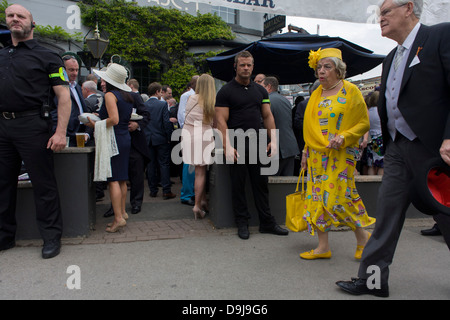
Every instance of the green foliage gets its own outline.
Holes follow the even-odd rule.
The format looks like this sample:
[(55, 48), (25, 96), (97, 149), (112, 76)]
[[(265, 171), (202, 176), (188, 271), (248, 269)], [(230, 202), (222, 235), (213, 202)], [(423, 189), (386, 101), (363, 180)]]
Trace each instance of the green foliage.
[(6, 22), (5, 11), (5, 10), (9, 5), (7, 1), (8, 0), (2, 0), (0, 3), (0, 23), (4, 23)]
[(230, 27), (216, 15), (208, 14), (193, 16), (175, 9), (167, 9), (155, 6), (139, 6), (135, 3), (122, 0), (112, 0), (108, 1), (96, 0), (86, 0), (79, 3), (82, 15), (83, 25), (94, 27), (97, 20), (102, 33), (107, 33), (110, 41), (107, 53), (112, 54), (118, 54), (131, 63), (144, 61), (152, 71), (161, 72), (161, 64), (165, 65), (170, 69), (183, 67), (190, 55), (187, 51), (186, 40), (234, 39)]
[(82, 41), (82, 33), (80, 32), (73, 34), (66, 32), (63, 28), (59, 26), (55, 26), (53, 27), (49, 25), (45, 26), (41, 26), (37, 25), (35, 29), (35, 34), (41, 37), (42, 37), (58, 41), (66, 41), (70, 40), (77, 41)]
[(172, 89), (174, 97), (179, 97), (183, 93), (186, 88), (186, 85), (197, 72), (196, 68), (192, 65), (188, 64), (184, 64), (182, 65), (177, 62), (175, 62), (170, 69), (161, 76), (161, 82), (164, 84), (169, 84)]

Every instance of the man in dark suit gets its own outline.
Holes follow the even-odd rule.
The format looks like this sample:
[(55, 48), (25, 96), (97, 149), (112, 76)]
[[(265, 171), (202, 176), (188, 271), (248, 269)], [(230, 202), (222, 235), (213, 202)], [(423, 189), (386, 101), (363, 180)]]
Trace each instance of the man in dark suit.
[[(419, 23), (423, 5), (421, 0), (410, 1), (398, 0), (385, 0), (380, 7), (380, 22), (382, 35), (396, 41), (399, 45), (387, 57), (383, 64), (382, 82), (378, 107), (386, 148), (384, 174), (382, 184), (379, 190), (376, 217), (376, 227), (364, 250), (357, 278), (350, 281), (340, 281), (336, 284), (343, 290), (352, 294), (369, 294), (385, 297), (389, 295), (388, 283), (389, 269), (405, 218), (406, 211), (411, 202), (410, 187), (419, 168), (428, 160), (440, 156), (450, 166), (450, 24), (446, 23), (428, 27)], [(439, 213), (437, 217), (441, 229), (449, 232), (449, 217)]]
[(150, 121), (150, 114), (145, 105), (138, 91), (137, 90), (132, 92), (134, 100), (134, 106), (137, 114), (143, 117), (141, 120), (135, 121), (131, 120), (129, 123), (129, 130), (131, 138), (131, 145), (129, 165), (130, 196), (131, 212), (133, 214), (140, 213), (143, 200), (144, 192), (144, 182), (145, 178), (144, 174), (146, 166), (150, 160), (150, 154), (144, 131)]
[(320, 84), (320, 80), (317, 80), (310, 86), (309, 91), (309, 97), (298, 103), (297, 107), (295, 112), (293, 124), (294, 133), (296, 134), (297, 141), (300, 152), (303, 151), (305, 144), (303, 136), (303, 129), (304, 115), (309, 99), (313, 92), (317, 89)]
[[(70, 55), (66, 55), (61, 59), (63, 59), (66, 72), (69, 79), (70, 93), (72, 105), (71, 113), (68, 124), (67, 129), (67, 135), (70, 139), (69, 142), (69, 146), (76, 146), (76, 132), (83, 132), (87, 133), (86, 140), (88, 140), (93, 137), (93, 129), (86, 130), (86, 126), (80, 123), (78, 117), (81, 113), (88, 112), (86, 106), (82, 92), (81, 86), (77, 83), (79, 71), (79, 64), (77, 60), (74, 56)], [(57, 114), (57, 110), (53, 110), (52, 115), (54, 130), (56, 127), (58, 117)]]
[(171, 136), (173, 129), (173, 125), (169, 119), (169, 114), (167, 102), (160, 100), (162, 90), (162, 86), (158, 83), (154, 82), (149, 85), (148, 90), (149, 100), (144, 103), (150, 114), (151, 120), (144, 130), (151, 157), (150, 162), (147, 167), (147, 175), (151, 197), (156, 197), (158, 190), (158, 178), (157, 171), (160, 170), (161, 183), (163, 190), (163, 197), (165, 200), (173, 198), (177, 196), (171, 192), (170, 172), (171, 140)]

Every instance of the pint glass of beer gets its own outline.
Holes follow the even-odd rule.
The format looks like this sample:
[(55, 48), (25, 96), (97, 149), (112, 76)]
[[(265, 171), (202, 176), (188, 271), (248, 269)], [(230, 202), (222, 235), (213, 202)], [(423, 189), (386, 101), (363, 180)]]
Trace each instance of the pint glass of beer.
[(77, 148), (78, 147), (85, 147), (85, 134), (83, 133), (76, 133)]

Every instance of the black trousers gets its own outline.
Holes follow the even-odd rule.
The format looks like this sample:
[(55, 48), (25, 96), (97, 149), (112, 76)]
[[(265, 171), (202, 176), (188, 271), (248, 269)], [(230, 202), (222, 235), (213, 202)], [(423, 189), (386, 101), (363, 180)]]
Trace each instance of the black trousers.
[(44, 241), (60, 239), (62, 234), (62, 218), (59, 198), (54, 171), (53, 152), (46, 147), (50, 136), (49, 123), (38, 115), (8, 120), (0, 116), (0, 246), (6, 245), (15, 240), (16, 226), (16, 221), (15, 217), (18, 175), (20, 171), (21, 161), (23, 160), (33, 186), (37, 224), (41, 235)]
[(156, 194), (158, 191), (158, 185), (159, 181), (158, 176), (158, 169), (160, 173), (160, 179), (163, 191), (163, 195), (171, 192), (170, 172), (170, 168), (171, 146), (168, 142), (163, 144), (154, 146), (152, 145), (149, 146), (150, 156), (150, 161), (147, 167), (147, 175), (150, 192)]
[[(380, 268), (382, 285), (388, 284), (389, 272), (389, 266), (392, 262), (396, 248), (405, 219), (405, 215), (408, 208), (411, 203), (410, 190), (416, 172), (419, 167), (433, 156), (417, 138), (412, 142), (398, 133), (398, 137), (395, 141), (388, 143), (384, 160), (384, 173), (382, 181), (378, 194), (376, 214), (376, 223), (374, 231), (364, 250), (358, 274), (359, 278), (366, 279), (372, 274), (367, 272), (370, 266), (376, 266)], [(448, 231), (448, 220), (442, 220), (442, 229)]]
[(132, 144), (131, 146), (129, 162), (129, 173), (128, 171), (130, 186), (130, 203), (132, 207), (138, 206), (141, 207), (142, 205), (144, 193), (145, 168), (147, 164), (145, 158)]
[[(240, 156), (245, 156), (245, 163), (239, 164), (240, 163), (229, 164), (230, 170), (232, 198), (232, 205), (236, 223), (238, 226), (243, 225), (248, 225), (248, 221), (251, 217), (248, 209), (245, 191), (246, 179), (248, 173), (250, 180), (255, 206), (257, 210), (261, 227), (266, 228), (270, 228), (274, 226), (276, 222), (270, 211), (269, 200), (268, 177), (267, 175), (262, 175), (261, 172), (262, 165), (259, 160), (252, 164), (249, 158), (250, 151), (249, 140), (246, 138), (245, 145), (245, 155), (240, 154)], [(252, 147), (254, 147), (254, 142)]]
[(449, 249), (450, 251), (450, 215), (442, 214), (443, 213), (435, 215), (433, 217), (438, 226), (440, 230)]

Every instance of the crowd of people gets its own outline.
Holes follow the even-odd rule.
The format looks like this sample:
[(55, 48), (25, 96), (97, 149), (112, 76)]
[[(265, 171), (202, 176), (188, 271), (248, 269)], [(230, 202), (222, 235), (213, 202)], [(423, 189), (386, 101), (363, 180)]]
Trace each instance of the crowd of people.
[[(17, 178), (22, 158), (34, 186), (39, 228), (44, 239), (43, 258), (50, 258), (59, 254), (62, 223), (51, 153), (65, 148), (67, 135), (69, 146), (76, 145), (75, 134), (83, 131), (87, 145), (96, 145), (96, 180), (99, 198), (107, 182), (111, 200), (111, 208), (106, 215), (115, 217), (105, 231), (116, 232), (126, 224), (127, 181), (130, 185), (131, 214), (138, 214), (141, 210), (146, 175), (151, 197), (157, 197), (161, 186), (164, 200), (177, 198), (171, 189), (171, 157), (173, 131), (181, 127), (182, 168), (179, 172), (182, 179), (181, 203), (191, 205), (195, 219), (204, 218), (209, 208), (206, 193), (207, 169), (217, 158), (217, 147), (222, 146), (224, 160), (229, 165), (233, 211), (239, 238), (245, 240), (250, 237), (248, 226), (250, 215), (244, 190), (248, 175), (260, 224), (259, 232), (285, 236), (290, 232), (278, 224), (271, 212), (269, 201), (268, 175), (263, 173), (266, 166), (262, 154), (278, 164), (275, 175), (294, 176), (296, 156), (307, 176), (306, 201), (302, 212), (306, 230), (312, 235), (318, 234), (318, 247), (299, 255), (308, 260), (332, 258), (328, 236), (332, 226), (348, 226), (354, 231), (356, 239), (355, 258), (361, 260), (358, 278), (336, 283), (344, 291), (355, 294), (389, 295), (388, 283), (389, 269), (408, 206), (416, 169), (428, 159), (438, 156), (449, 166), (450, 162), (450, 130), (448, 122), (450, 28), (448, 24), (427, 27), (419, 23), (422, 1), (385, 0), (380, 7), (380, 21), (383, 35), (400, 43), (385, 60), (380, 88), (364, 97), (358, 87), (345, 79), (347, 66), (339, 49), (327, 48), (311, 51), (308, 62), (319, 80), (310, 87), (310, 97), (294, 106), (279, 93), (278, 78), (263, 74), (253, 75), (254, 58), (247, 50), (235, 55), (235, 77), (217, 91), (214, 79), (208, 74), (194, 76), (177, 104), (170, 86), (152, 82), (145, 92), (139, 93), (139, 84), (122, 65), (113, 63), (89, 76), (81, 86), (77, 83), (80, 66), (76, 56), (66, 55), (61, 58), (40, 46), (32, 38), (33, 18), (23, 6), (13, 5), (6, 9), (7, 24), (12, 34), (13, 46), (0, 51), (1, 71), (15, 81), (1, 81), (0, 104), (0, 177), (0, 251), (13, 247), (15, 230), (14, 213)], [(375, 217), (370, 217), (356, 188), (355, 177), (358, 173), (383, 175)], [(368, 267), (374, 265), (381, 268), (381, 285), (375, 289), (367, 287)], [(449, 216), (437, 213), (434, 217), (449, 245)], [(97, 114), (101, 120), (91, 117), (83, 124), (77, 117), (83, 113)], [(48, 105), (40, 106), (43, 100), (58, 107), (49, 114)], [(22, 59), (32, 56), (37, 66), (27, 65)], [(374, 224), (375, 228), (372, 235), (365, 228)], [(13, 75), (7, 70), (18, 70), (21, 74)], [(18, 64), (10, 68), (3, 67), (10, 64)], [(29, 75), (28, 67), (35, 73)]]

